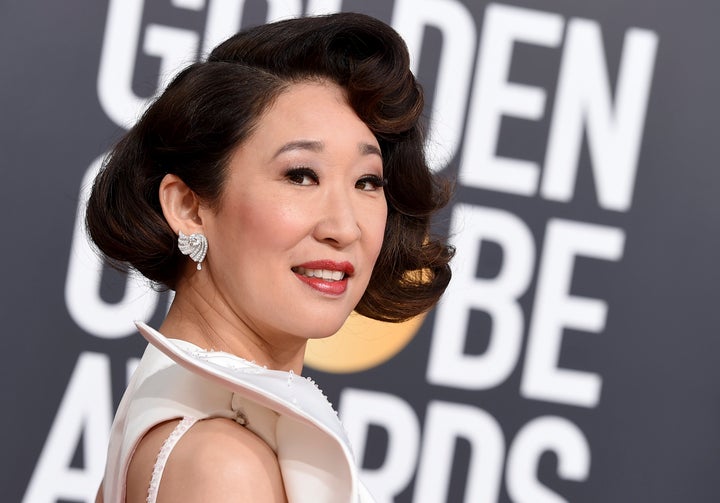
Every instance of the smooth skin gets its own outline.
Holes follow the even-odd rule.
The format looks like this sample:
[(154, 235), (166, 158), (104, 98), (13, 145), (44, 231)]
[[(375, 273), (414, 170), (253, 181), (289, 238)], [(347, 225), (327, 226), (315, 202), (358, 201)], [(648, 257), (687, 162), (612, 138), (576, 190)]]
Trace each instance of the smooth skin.
[[(273, 369), (301, 371), (307, 340), (329, 336), (338, 331), (364, 293), (382, 244), (388, 210), (382, 186), (383, 166), (379, 145), (373, 134), (348, 105), (344, 89), (327, 81), (315, 80), (294, 84), (265, 112), (252, 135), (234, 153), (219, 206), (208, 206), (174, 174), (165, 175), (160, 187), (160, 200), (165, 218), (176, 233), (204, 233), (210, 248), (201, 272), (190, 261), (178, 283), (175, 298), (160, 331), (167, 336), (186, 340), (203, 348), (226, 351)], [(268, 445), (249, 430), (230, 420), (216, 417), (197, 422), (178, 442), (167, 462), (157, 498), (158, 503), (238, 502), (278, 503), (287, 501), (277, 458)], [(156, 426), (141, 439), (130, 463), (126, 502), (144, 503), (157, 453), (178, 422), (173, 420)], [(352, 264), (345, 288), (318, 288), (300, 278), (297, 268), (310, 263)]]
[[(240, 501), (278, 503), (287, 502), (276, 456), (267, 444), (249, 430), (229, 419), (214, 418), (197, 422), (178, 443), (168, 459), (158, 494), (157, 502), (236, 502)], [(155, 459), (164, 441), (170, 434), (179, 421), (172, 421), (157, 427), (145, 436), (133, 458), (128, 475), (127, 502), (145, 502)]]

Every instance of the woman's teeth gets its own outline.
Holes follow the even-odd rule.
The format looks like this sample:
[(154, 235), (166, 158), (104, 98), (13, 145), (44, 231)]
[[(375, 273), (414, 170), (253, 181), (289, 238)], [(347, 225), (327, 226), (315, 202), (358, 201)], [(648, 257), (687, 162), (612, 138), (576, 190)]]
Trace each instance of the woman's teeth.
[(303, 267), (294, 267), (293, 271), (299, 274), (309, 277), (313, 277), (325, 280), (326, 281), (338, 281), (343, 279), (345, 275), (342, 271), (331, 270), (321, 269), (307, 269)]

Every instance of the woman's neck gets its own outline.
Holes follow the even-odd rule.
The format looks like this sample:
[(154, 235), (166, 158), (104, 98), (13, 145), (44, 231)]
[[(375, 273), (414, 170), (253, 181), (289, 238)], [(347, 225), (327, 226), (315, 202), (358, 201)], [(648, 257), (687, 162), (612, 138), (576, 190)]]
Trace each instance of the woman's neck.
[(160, 328), (160, 332), (168, 337), (184, 340), (204, 349), (226, 352), (275, 370), (293, 371), (299, 375), (302, 371), (306, 341), (291, 334), (261, 334), (254, 330), (221, 301), (208, 302), (201, 292), (189, 285), (181, 285), (178, 289), (167, 316)]

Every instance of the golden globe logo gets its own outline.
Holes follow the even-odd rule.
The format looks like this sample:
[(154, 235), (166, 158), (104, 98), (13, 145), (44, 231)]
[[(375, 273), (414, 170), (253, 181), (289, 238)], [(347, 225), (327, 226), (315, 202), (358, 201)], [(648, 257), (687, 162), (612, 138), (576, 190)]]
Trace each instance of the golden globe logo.
[(314, 339), (309, 341), (305, 357), (305, 365), (317, 370), (332, 373), (349, 373), (363, 371), (377, 366), (392, 358), (398, 353), (411, 341), (418, 331), (424, 320), (425, 314), (416, 317), (402, 323), (391, 323), (376, 321), (353, 312), (341, 329), (331, 337), (320, 339)]

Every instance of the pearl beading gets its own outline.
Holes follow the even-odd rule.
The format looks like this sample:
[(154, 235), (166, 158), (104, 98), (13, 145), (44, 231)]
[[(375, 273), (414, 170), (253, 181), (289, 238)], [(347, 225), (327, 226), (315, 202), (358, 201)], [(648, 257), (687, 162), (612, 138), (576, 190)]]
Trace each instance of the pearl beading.
[(166, 463), (172, 450), (180, 439), (198, 420), (193, 417), (184, 417), (173, 430), (169, 437), (164, 442), (158, 454), (155, 462), (146, 500), (146, 503), (155, 503), (158, 494), (159, 486)]

